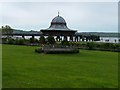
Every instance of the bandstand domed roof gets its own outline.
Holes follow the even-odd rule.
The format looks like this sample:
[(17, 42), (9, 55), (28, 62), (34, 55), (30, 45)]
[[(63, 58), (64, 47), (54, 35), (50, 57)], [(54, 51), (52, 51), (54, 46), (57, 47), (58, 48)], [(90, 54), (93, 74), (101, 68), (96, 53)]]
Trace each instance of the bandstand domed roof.
[(54, 17), (51, 23), (66, 23), (64, 18), (58, 15), (57, 17), (56, 15), (55, 19)]
[(67, 27), (65, 19), (63, 17), (59, 16), (59, 13), (58, 16), (57, 16), (52, 19), (50, 27), (49, 26), (48, 30), (71, 30)]
[(77, 31), (72, 30), (67, 27), (67, 24), (64, 18), (60, 16), (59, 17), (59, 13), (58, 11), (58, 16), (57, 16), (53, 18), (49, 27), (50, 28), (44, 29), (41, 30), (43, 31), (47, 30), (45, 31), (49, 30), (47, 31), (54, 31), (52, 30), (57, 31), (67, 31), (71, 32), (69, 31), (75, 32)]

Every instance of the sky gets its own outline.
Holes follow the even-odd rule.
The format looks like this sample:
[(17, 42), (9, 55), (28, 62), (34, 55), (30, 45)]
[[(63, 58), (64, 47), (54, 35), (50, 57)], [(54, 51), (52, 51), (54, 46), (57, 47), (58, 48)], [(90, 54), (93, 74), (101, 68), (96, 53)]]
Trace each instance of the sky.
[(5, 25), (10, 25), (12, 28), (17, 29), (29, 31), (31, 30), (40, 31), (40, 29), (45, 29), (49, 27), (51, 22), (54, 17), (58, 15), (58, 10), (61, 16), (64, 18), (67, 23), (67, 25), (69, 28), (74, 30), (74, 29), (79, 31), (77, 32), (118, 32), (118, 3), (116, 2), (1, 2), (0, 5), (0, 22), (1, 20), (0, 26)]

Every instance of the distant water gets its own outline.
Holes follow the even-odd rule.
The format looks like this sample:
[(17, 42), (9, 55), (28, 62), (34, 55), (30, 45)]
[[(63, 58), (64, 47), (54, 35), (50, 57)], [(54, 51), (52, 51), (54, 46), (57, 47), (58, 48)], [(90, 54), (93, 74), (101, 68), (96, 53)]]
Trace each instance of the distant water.
[[(111, 43), (120, 43), (119, 38), (120, 40), (120, 38), (116, 37), (100, 37), (100, 41), (96, 41), (98, 42), (102, 42)], [(20, 36), (15, 36), (12, 38), (23, 38)], [(31, 38), (31, 36), (25, 36), (26, 40), (27, 39)], [(39, 36), (35, 36), (36, 39), (39, 39), (41, 37)]]

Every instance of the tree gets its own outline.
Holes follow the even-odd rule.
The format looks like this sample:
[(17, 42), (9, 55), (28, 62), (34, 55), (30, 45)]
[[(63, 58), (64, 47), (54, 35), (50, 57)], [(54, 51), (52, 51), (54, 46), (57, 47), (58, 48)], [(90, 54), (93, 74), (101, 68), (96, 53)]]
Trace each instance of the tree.
[(84, 37), (82, 37), (82, 41), (84, 41)]
[(53, 36), (48, 36), (47, 40), (49, 44), (55, 44), (55, 40)]
[(14, 42), (15, 40), (11, 38), (8, 39), (8, 44), (14, 44)]
[(35, 43), (35, 39), (31, 37), (30, 39), (30, 43)]
[(46, 44), (45, 37), (43, 36), (42, 35), (39, 39), (40, 44)]
[(93, 36), (95, 37), (94, 41), (100, 41), (100, 36)]
[(120, 44), (120, 39), (118, 40), (119, 42)]
[(88, 42), (89, 38), (89, 36), (86, 36), (86, 42)]
[(13, 30), (10, 26), (6, 25), (4, 26), (2, 26), (2, 33), (5, 34), (12, 34), (13, 32)]
[(90, 35), (90, 39), (93, 41), (100, 41), (100, 36), (92, 35)]
[(56, 41), (60, 41), (60, 36), (57, 36)]
[(35, 43), (39, 43), (39, 40), (37, 39), (35, 39)]
[(94, 40), (94, 35), (90, 35), (90, 38), (93, 42)]
[(23, 38), (19, 39), (15, 39), (14, 44), (19, 45), (24, 45), (25, 43), (25, 39), (21, 39)]
[(13, 32), (13, 30), (10, 26), (6, 25), (1, 27), (2, 31), (2, 34), (6, 34), (7, 35), (7, 39), (9, 39), (10, 34), (14, 33)]
[(115, 38), (114, 42), (115, 40), (115, 44), (117, 40)]
[(80, 42), (83, 36), (81, 34), (80, 37)]

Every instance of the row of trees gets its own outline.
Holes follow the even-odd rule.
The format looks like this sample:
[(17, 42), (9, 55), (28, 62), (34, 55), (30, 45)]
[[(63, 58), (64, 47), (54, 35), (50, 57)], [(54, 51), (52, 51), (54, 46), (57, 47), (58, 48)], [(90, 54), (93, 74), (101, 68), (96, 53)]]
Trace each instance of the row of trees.
[(40, 39), (40, 44), (55, 44), (55, 40), (53, 36), (49, 36), (46, 38), (43, 36), (41, 36)]
[(9, 44), (22, 45), (30, 45), (30, 44), (34, 45), (38, 45), (39, 44), (39, 40), (37, 39), (29, 38), (31, 39), (21, 39), (23, 38), (19, 39), (15, 39), (9, 38), (10, 39), (4, 38), (2, 38), (2, 43), (5, 44)]
[(83, 41), (87, 41), (85, 42), (90, 41), (100, 41), (100, 36), (92, 35), (84, 36), (86, 35), (80, 35), (80, 40)]
[[(80, 40), (85, 41), (86, 39), (86, 43), (88, 41), (92, 41), (90, 40), (95, 41), (99, 41), (100, 39), (100, 37), (98, 36), (92, 35), (88, 36), (80, 35)], [(49, 43), (50, 44), (54, 44), (55, 42), (55, 40), (53, 36), (48, 36), (48, 38), (46, 38), (43, 36), (41, 36), (40, 39), (40, 43), (43, 44)], [(77, 40), (78, 38), (78, 36), (76, 36), (75, 39), (75, 41), (79, 41)], [(57, 37), (56, 40), (57, 42), (59, 38), (60, 40), (60, 37)], [(65, 40), (67, 39), (63, 40), (63, 41), (67, 41)]]
[(0, 29), (0, 34), (6, 34), (7, 37), (6, 40), (9, 41), (10, 35), (11, 34), (13, 33), (13, 30), (10, 26), (6, 25), (4, 27), (3, 25)]
[(43, 44), (41, 45), (46, 44), (55, 44), (55, 40), (54, 37), (50, 36), (47, 38), (45, 39), (42, 35), (39, 40), (34, 38), (26, 39), (25, 38), (15, 39), (8, 37), (10, 38), (2, 38), (2, 43), (7, 44), (17, 44), (21, 45), (28, 44), (26, 45), (30, 44), (34, 45), (37, 44), (38, 45)]
[(0, 28), (0, 29), (3, 35), (4, 34), (12, 34), (13, 33), (13, 29), (11, 27), (7, 25), (3, 26)]
[[(79, 35), (80, 39), (79, 37), (80, 41), (99, 41), (100, 39), (100, 37), (99, 36), (91, 35), (86, 36), (84, 35)], [(0, 29), (0, 32), (2, 32), (2, 34), (6, 34), (8, 39), (11, 33), (12, 34), (14, 30), (9, 26), (8, 25), (4, 25), (6, 26), (2, 26)], [(78, 38), (78, 36), (75, 36), (75, 41), (79, 41)], [(57, 40), (61, 40), (61, 38), (59, 36), (55, 39)], [(43, 36), (42, 37), (43, 39)]]
[(2, 43), (12, 44), (21, 45), (52, 45), (59, 46), (63, 46), (67, 47), (65, 46), (69, 47), (67, 46), (72, 46), (82, 49), (89, 49), (94, 50), (92, 49), (96, 50), (94, 49), (101, 50), (107, 50), (116, 51), (120, 51), (120, 44), (114, 43), (104, 43), (90, 42), (69, 42), (64, 40), (60, 43), (56, 43), (54, 38), (51, 36), (50, 36), (47, 38), (41, 37), (39, 40), (37, 39), (32, 38), (28, 39), (15, 39), (9, 38), (8, 40), (5, 38), (2, 39)]
[(69, 46), (70, 45), (75, 46), (81, 49), (85, 49), (96, 50), (102, 50), (115, 51), (119, 51), (120, 53), (120, 44), (116, 43), (105, 43), (91, 42), (80, 42), (82, 43), (78, 42), (70, 42)]
[[(67, 40), (63, 40), (60, 44), (59, 42), (60, 45), (65, 46), (73, 46), (83, 49), (89, 49), (94, 50), (92, 49), (97, 50), (95, 49), (99, 50), (103, 50), (114, 51), (120, 51), (120, 44), (115, 43), (117, 44), (113, 43), (104, 43), (90, 42), (68, 42)], [(46, 39), (45, 39), (43, 35), (40, 39), (40, 44), (55, 44), (55, 40), (54, 37), (50, 36)]]
[[(92, 35), (86, 35), (88, 36), (84, 35), (76, 35), (74, 40), (77, 42), (80, 41), (87, 41), (85, 42), (92, 41), (100, 41), (100, 36)], [(63, 39), (59, 37), (61, 36), (57, 36), (56, 41), (61, 41)], [(67, 36), (64, 38), (67, 39)]]

